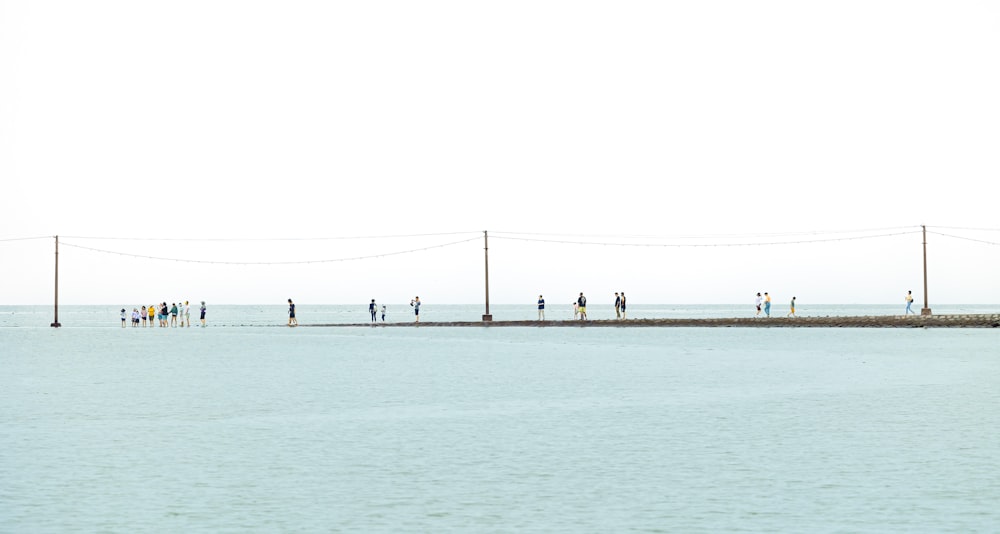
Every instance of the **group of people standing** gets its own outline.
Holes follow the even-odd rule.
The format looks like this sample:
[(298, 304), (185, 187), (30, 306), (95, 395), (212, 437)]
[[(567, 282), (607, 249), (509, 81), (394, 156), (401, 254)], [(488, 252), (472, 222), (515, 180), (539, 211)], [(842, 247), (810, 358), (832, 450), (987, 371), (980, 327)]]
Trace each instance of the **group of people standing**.
[[(576, 300), (572, 303), (573, 309), (573, 320), (588, 320), (587, 315), (587, 299), (582, 291)], [(626, 298), (624, 292), (616, 292), (614, 306), (616, 315), (616, 319), (626, 319)], [(543, 295), (539, 294), (537, 303), (538, 315), (538, 321), (545, 321), (545, 301)]]
[[(768, 292), (764, 292), (763, 297), (759, 291), (756, 295), (754, 303), (755, 303), (756, 312), (755, 317), (759, 317), (762, 311), (763, 311), (766, 317), (770, 317), (771, 303), (772, 299)], [(795, 317), (796, 296), (793, 296), (790, 302), (790, 310), (786, 317)]]
[(380, 309), (376, 302), (374, 298), (369, 305), (369, 310), (371, 317), (372, 324), (377, 322), (377, 316), (380, 310), (381, 312), (381, 321), (385, 323), (386, 311), (386, 305), (383, 304)]
[[(379, 307), (375, 299), (371, 299), (368, 307), (372, 323), (376, 323), (379, 313), (381, 314), (381, 321), (385, 322), (387, 310), (386, 304)], [(288, 298), (288, 326), (298, 326), (298, 321), (296, 315), (296, 306), (292, 300)], [(409, 303), (414, 309), (416, 322), (419, 322), (419, 314), (421, 302), (418, 295)]]
[[(384, 304), (380, 306), (377, 304), (375, 299), (372, 299), (368, 306), (372, 324), (377, 323), (380, 314), (381, 322), (385, 322), (387, 310), (387, 306)], [(410, 306), (414, 309), (415, 322), (419, 322), (420, 316), (419, 316), (421, 304), (420, 297), (416, 295), (410, 302)]]
[[(131, 316), (132, 327), (152, 327), (155, 315), (159, 327), (190, 327), (190, 302), (185, 300), (183, 304), (173, 302), (169, 308), (165, 302), (140, 308), (133, 308)], [(758, 293), (755, 298), (756, 318), (763, 312), (766, 317), (770, 317), (772, 299), (768, 292)], [(573, 303), (573, 320), (587, 320), (587, 300), (582, 291)], [(616, 292), (614, 304), (616, 319), (626, 320), (627, 299), (624, 292)], [(385, 322), (387, 305), (378, 306), (374, 298), (368, 305), (372, 323), (376, 323), (380, 312), (381, 322)], [(288, 326), (298, 326), (295, 307), (292, 299), (288, 299)], [(540, 293), (537, 304), (539, 322), (545, 320), (545, 299)], [(419, 317), (421, 302), (418, 295), (409, 302), (414, 311), (415, 322), (419, 322)], [(206, 302), (201, 300), (200, 311), (200, 322), (202, 327), (206, 327)], [(914, 313), (911, 308), (914, 299), (910, 290), (906, 296), (906, 314)], [(796, 317), (796, 297), (792, 296), (788, 317)], [(122, 328), (126, 327), (128, 317), (125, 307), (120, 310)]]
[[(188, 300), (182, 303), (173, 303), (168, 307), (166, 302), (132, 309), (131, 318), (132, 327), (147, 327), (153, 327), (154, 315), (160, 327), (190, 327), (190, 304)], [(207, 309), (205, 301), (201, 301), (200, 312), (200, 320), (202, 328), (206, 326), (206, 317)], [(125, 328), (127, 317), (126, 308), (120, 310), (122, 328)]]

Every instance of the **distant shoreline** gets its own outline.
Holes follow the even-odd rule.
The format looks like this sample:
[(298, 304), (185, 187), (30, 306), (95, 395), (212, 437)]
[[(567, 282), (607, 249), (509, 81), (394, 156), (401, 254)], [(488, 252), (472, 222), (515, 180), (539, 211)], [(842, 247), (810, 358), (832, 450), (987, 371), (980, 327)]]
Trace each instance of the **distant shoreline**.
[(304, 327), (582, 327), (744, 327), (762, 328), (779, 327), (852, 328), (1000, 328), (1000, 314), (955, 314), (949, 315), (914, 316), (839, 316), (805, 317), (709, 318), (682, 318), (607, 320), (567, 320), (545, 321), (530, 320), (500, 321), (471, 321), (362, 323), (301, 324)]

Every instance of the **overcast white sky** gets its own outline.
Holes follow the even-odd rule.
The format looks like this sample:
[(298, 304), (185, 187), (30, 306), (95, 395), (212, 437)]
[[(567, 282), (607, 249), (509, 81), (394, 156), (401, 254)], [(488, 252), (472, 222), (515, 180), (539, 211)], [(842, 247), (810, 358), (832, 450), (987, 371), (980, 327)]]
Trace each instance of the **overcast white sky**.
[[(1000, 243), (1000, 233), (941, 228), (1000, 228), (997, 212), (1000, 126), (1000, 3), (984, 1), (445, 2), (75, 1), (0, 1), (0, 239), (49, 235), (133, 238), (314, 238), (449, 233), (410, 238), (294, 241), (147, 241), (62, 238), (60, 272), (62, 304), (138, 304), (179, 298), (224, 303), (304, 303), (403, 302), (418, 294), (427, 303), (474, 303), (483, 301), (482, 240), (376, 259), (283, 266), (243, 266), (170, 262), (99, 253), (70, 245), (166, 258), (240, 262), (327, 260), (399, 252), (490, 235), (491, 300), (496, 303), (532, 302), (540, 292), (555, 303), (584, 291), (597, 304), (624, 290), (634, 303), (748, 303), (757, 290), (816, 303), (898, 303), (909, 288), (922, 295), (920, 234), (796, 245), (696, 248), (658, 245), (756, 243), (909, 232), (924, 224), (945, 233)], [(930, 303), (1000, 303), (1000, 245), (930, 235)], [(0, 305), (52, 302), (53, 240), (0, 241)], [(587, 245), (502, 239), (508, 237), (658, 246)], [(871, 229), (863, 234), (824, 233)]]

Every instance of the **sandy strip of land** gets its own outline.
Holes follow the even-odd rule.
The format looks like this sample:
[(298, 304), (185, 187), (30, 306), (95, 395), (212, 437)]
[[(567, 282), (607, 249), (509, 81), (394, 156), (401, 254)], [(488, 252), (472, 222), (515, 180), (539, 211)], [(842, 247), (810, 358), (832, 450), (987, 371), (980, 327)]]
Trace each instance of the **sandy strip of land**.
[(533, 327), (733, 327), (762, 327), (885, 328), (1000, 328), (1000, 314), (966, 314), (960, 315), (902, 316), (854, 316), (723, 318), (598, 320), (586, 321), (572, 320), (550, 321), (479, 321), (364, 323), (340, 324), (314, 324), (301, 326), (326, 327)]

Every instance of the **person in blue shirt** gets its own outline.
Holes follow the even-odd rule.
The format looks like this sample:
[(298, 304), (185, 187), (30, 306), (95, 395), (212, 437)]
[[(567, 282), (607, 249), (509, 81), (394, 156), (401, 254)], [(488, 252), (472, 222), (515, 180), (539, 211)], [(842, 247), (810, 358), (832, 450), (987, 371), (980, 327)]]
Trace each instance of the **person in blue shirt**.
[(412, 301), (411, 299), (410, 305), (414, 308), (415, 318), (415, 322), (419, 322), (419, 314), (421, 302), (418, 295)]
[(538, 305), (538, 320), (541, 321), (545, 320), (544, 313), (545, 302), (543, 296), (539, 295), (537, 303)]

